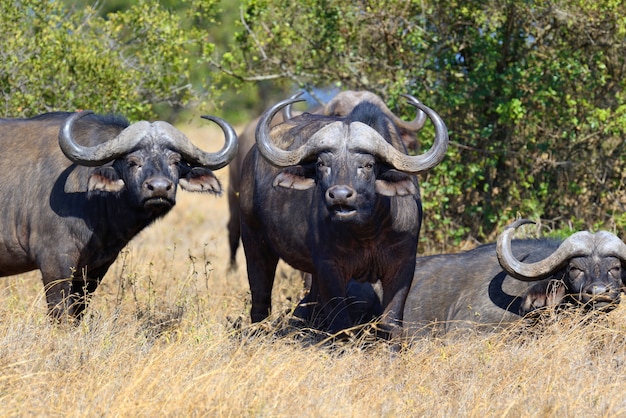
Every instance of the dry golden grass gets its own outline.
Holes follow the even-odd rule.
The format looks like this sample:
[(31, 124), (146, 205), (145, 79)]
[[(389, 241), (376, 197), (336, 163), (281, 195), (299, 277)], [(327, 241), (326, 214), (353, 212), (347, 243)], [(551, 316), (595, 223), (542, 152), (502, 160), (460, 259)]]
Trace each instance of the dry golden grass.
[[(386, 343), (359, 341), (332, 346), (298, 334), (280, 322), (251, 328), (248, 319), (249, 296), (242, 254), (238, 273), (227, 274), (226, 198), (179, 193), (179, 203), (168, 216), (143, 232), (124, 250), (97, 291), (84, 322), (75, 328), (54, 327), (47, 321), (38, 272), (0, 279), (0, 416), (111, 416), (304, 417), (435, 417), (626, 416), (623, 385), (626, 381), (626, 305), (599, 319), (581, 319), (577, 314), (546, 325), (540, 332), (516, 332), (423, 339), (404, 344), (402, 351), (393, 353)], [(300, 276), (282, 265), (276, 282), (275, 303), (277, 313), (287, 311), (302, 294)], [(217, 172), (225, 184), (226, 169)], [(202, 134), (215, 132), (205, 127)]]

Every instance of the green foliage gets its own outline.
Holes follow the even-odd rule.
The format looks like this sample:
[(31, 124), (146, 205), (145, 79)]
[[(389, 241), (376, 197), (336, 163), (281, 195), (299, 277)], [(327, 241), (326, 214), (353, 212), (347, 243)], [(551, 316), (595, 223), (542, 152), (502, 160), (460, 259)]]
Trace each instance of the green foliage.
[(0, 56), (0, 87), (2, 94), (3, 115), (13, 117), (34, 115), (45, 111), (60, 110), (90, 109), (99, 112), (117, 112), (134, 119), (155, 117), (160, 107), (171, 109), (201, 104), (213, 91), (209, 79), (196, 81), (192, 79), (192, 69), (207, 64), (214, 45), (207, 41), (206, 32), (184, 24), (191, 19), (213, 22), (213, 1), (192, 0), (184, 2), (183, 13), (176, 14), (166, 9), (157, 0), (140, 0), (127, 9), (102, 17), (90, 6), (71, 8), (58, 1), (19, 0), (2, 2), (0, 8), (3, 20), (0, 30), (3, 46)]
[[(424, 238), (427, 242), (458, 243), (470, 237), (488, 241), (517, 216), (548, 220), (552, 226), (567, 228), (625, 227), (624, 207), (626, 110), (626, 24), (624, 1), (606, 0), (591, 2), (576, 0), (542, 1), (531, 2), (504, 0), (405, 1), (393, 0), (347, 2), (335, 0), (246, 0), (243, 18), (246, 24), (238, 33), (236, 46), (227, 52), (221, 68), (241, 80), (286, 79), (303, 88), (338, 86), (345, 89), (370, 89), (397, 106), (399, 93), (411, 93), (442, 114), (450, 130), (451, 146), (443, 163), (423, 177), (422, 186), (425, 209)], [(423, 149), (429, 146), (432, 133), (426, 128), (420, 139)]]

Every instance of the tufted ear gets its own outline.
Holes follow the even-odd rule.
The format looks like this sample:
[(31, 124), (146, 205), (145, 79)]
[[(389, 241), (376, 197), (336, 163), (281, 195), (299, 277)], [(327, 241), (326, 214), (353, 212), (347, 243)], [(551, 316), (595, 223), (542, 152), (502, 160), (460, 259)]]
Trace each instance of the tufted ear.
[(222, 187), (219, 181), (210, 169), (201, 167), (196, 167), (188, 171), (186, 175), (180, 178), (179, 183), (183, 190), (191, 192), (204, 192), (213, 193), (218, 195), (222, 193)]
[(554, 279), (544, 279), (532, 286), (522, 297), (522, 301), (520, 307), (520, 315), (524, 316), (538, 309), (558, 306), (564, 298), (566, 293), (566, 287), (562, 281)]
[(291, 166), (281, 170), (274, 179), (273, 184), (274, 187), (280, 187), (298, 190), (306, 190), (314, 187), (316, 183), (314, 178), (311, 176), (307, 176), (307, 170), (302, 166)]
[(105, 166), (103, 167), (99, 167), (94, 170), (89, 177), (88, 184), (88, 192), (91, 193), (97, 191), (115, 193), (121, 191), (125, 186), (124, 182), (118, 175), (114, 168), (109, 166)]
[(378, 177), (375, 183), (376, 192), (381, 195), (390, 197), (399, 196), (414, 195), (418, 193), (418, 190), (411, 176), (396, 170), (387, 170)]

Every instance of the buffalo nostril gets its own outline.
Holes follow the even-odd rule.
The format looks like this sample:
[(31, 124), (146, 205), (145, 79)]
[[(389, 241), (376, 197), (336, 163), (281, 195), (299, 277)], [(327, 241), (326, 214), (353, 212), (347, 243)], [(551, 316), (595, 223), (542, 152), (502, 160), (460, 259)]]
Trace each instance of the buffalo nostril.
[(351, 187), (347, 186), (334, 186), (328, 190), (328, 197), (333, 200), (337, 200), (346, 201), (350, 199), (354, 196), (355, 192)]
[(605, 294), (609, 292), (608, 288), (604, 285), (594, 285), (592, 288), (592, 294), (594, 295), (598, 295)]
[(172, 189), (173, 185), (172, 181), (165, 178), (159, 177), (157, 178), (153, 178), (149, 179), (144, 182), (144, 187), (152, 192), (168, 192)]

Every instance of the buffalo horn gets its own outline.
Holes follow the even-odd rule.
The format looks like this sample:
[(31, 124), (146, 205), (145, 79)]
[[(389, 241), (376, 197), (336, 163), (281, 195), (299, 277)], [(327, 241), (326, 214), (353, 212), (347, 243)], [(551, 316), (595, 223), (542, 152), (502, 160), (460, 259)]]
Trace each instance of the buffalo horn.
[(607, 231), (600, 231), (595, 234), (597, 242), (597, 250), (598, 254), (602, 257), (615, 257), (625, 262), (626, 262), (626, 244), (619, 238), (615, 235)]
[(411, 121), (405, 121), (397, 116), (392, 112), (378, 95), (368, 91), (346, 91), (339, 93), (324, 106), (323, 114), (328, 115), (345, 116), (358, 104), (364, 102), (369, 102), (373, 103), (383, 110), (384, 113), (390, 117), (396, 126), (403, 130), (411, 132), (418, 132), (424, 125), (427, 118), (426, 114), (422, 111), (418, 110), (415, 118)]
[[(350, 146), (365, 152), (371, 153), (384, 161), (396, 169), (411, 174), (417, 174), (429, 170), (438, 164), (444, 157), (448, 144), (448, 132), (444, 122), (438, 114), (411, 96), (406, 95), (410, 104), (425, 112), (435, 126), (435, 138), (434, 143), (430, 150), (423, 154), (416, 156), (409, 156), (396, 149), (371, 128), (367, 127), (356, 127), (363, 124), (355, 124), (353, 129), (363, 129), (364, 136), (352, 135), (356, 139), (369, 139)], [(284, 107), (302, 100), (290, 98), (274, 105), (263, 114), (257, 126), (256, 133), (257, 145), (261, 153), (268, 161), (277, 166), (285, 167), (299, 164), (303, 160), (321, 150), (329, 148), (329, 144), (325, 142), (326, 136), (319, 134), (333, 129), (332, 124), (328, 125), (319, 131), (302, 146), (293, 150), (284, 150), (275, 146), (271, 138), (269, 125), (273, 117)]]
[(93, 113), (89, 111), (83, 111), (72, 115), (64, 122), (59, 132), (59, 146), (68, 159), (77, 164), (85, 166), (99, 166), (129, 153), (136, 149), (141, 141), (154, 129), (162, 142), (166, 141), (168, 146), (174, 151), (181, 153), (184, 159), (193, 165), (205, 166), (211, 169), (218, 169), (223, 167), (231, 161), (237, 154), (237, 137), (233, 128), (227, 123), (221, 119), (213, 116), (201, 116), (205, 119), (211, 120), (218, 124), (225, 134), (226, 139), (224, 147), (216, 153), (207, 153), (194, 146), (182, 133), (166, 122), (156, 122), (152, 124), (145, 121), (136, 122), (127, 127), (113, 139), (92, 147), (79, 145), (75, 140), (72, 133), (74, 128), (75, 122), (83, 117)]
[[(283, 107), (282, 112), (283, 120), (286, 121), (292, 119), (293, 115), (291, 107), (291, 103)], [(289, 99), (296, 99), (303, 95), (304, 93), (303, 91), (299, 91), (290, 97)]]
[(556, 271), (561, 268), (573, 257), (588, 256), (593, 248), (593, 235), (586, 231), (581, 231), (574, 234), (564, 240), (554, 252), (542, 260), (532, 263), (525, 263), (516, 259), (512, 252), (511, 241), (516, 228), (524, 224), (535, 223), (525, 219), (520, 219), (505, 228), (504, 232), (498, 237), (496, 249), (496, 254), (503, 269), (509, 274), (519, 280), (528, 282), (531, 281), (537, 281), (548, 277)]

